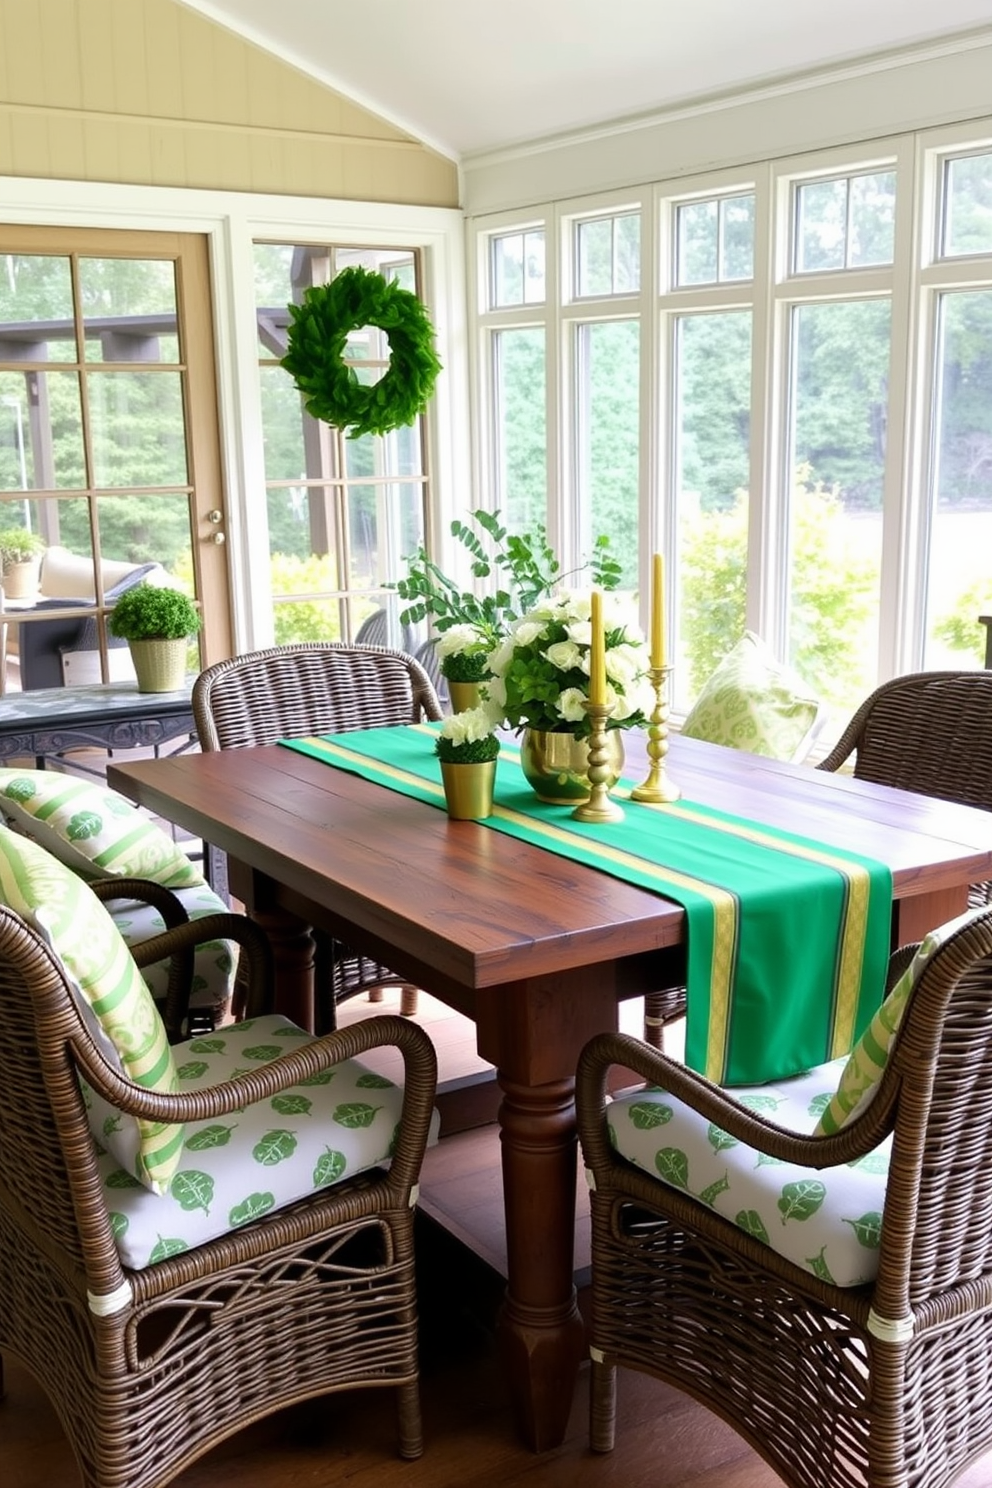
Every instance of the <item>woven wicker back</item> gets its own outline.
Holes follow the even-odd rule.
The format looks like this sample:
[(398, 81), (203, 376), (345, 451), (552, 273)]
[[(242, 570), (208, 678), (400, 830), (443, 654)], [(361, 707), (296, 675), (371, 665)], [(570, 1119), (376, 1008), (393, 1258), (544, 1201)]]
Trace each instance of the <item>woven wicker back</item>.
[(87, 1038), (56, 959), (15, 913), (0, 905), (0, 1232), (0, 1313), (22, 1302), (28, 1314), (41, 1304), (31, 1285), (38, 1267), (54, 1262), (64, 1274), (76, 1270), (92, 1291), (109, 1291), (119, 1284), (122, 1275), (100, 1194), (93, 1144), (71, 1057), (70, 1040)]
[(407, 653), (371, 646), (350, 646), (333, 643), (313, 643), (270, 648), (219, 663), (201, 673), (193, 687), (192, 706), (202, 749), (211, 750), (270, 744), (284, 738), (440, 719), (442, 715), (436, 693), (424, 668)]
[(943, 948), (921, 976), (890, 1062), (893, 1079), (899, 1082), (881, 1261), (875, 1307), (885, 1317), (904, 1317), (908, 1310), (972, 1281), (992, 1288), (992, 910), (987, 910)]
[(903, 675), (877, 688), (854, 714), (838, 743), (818, 768), (834, 771), (854, 753), (854, 773), (859, 778), (992, 810), (992, 671), (934, 671)]

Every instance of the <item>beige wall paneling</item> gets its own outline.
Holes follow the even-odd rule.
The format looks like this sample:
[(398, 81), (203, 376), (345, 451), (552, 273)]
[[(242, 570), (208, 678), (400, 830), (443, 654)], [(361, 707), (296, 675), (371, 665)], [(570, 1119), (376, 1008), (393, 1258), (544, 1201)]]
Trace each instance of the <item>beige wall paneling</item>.
[(261, 49), (171, 0), (0, 0), (0, 174), (37, 178), (72, 179), (407, 203), (448, 207), (458, 206), (458, 173), (455, 164)]

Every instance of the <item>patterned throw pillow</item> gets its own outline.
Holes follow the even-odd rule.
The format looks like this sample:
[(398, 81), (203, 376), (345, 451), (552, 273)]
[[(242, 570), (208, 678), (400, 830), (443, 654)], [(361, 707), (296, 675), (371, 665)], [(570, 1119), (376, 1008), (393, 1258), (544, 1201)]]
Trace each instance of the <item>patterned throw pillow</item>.
[(21, 831), (29, 835), (68, 866), (88, 878), (138, 876), (175, 889), (203, 883), (203, 876), (184, 851), (155, 823), (151, 821), (121, 795), (100, 783), (81, 780), (53, 770), (0, 769), (0, 811)]
[[(172, 1092), (179, 1088), (176, 1068), (161, 1019), (150, 994), (108, 912), (81, 878), (27, 837), (0, 826), (0, 900), (18, 913), (41, 934), (64, 966), (83, 1019), (110, 1064), (130, 1080), (151, 1090)], [(124, 1117), (116, 1110), (93, 1131), (99, 1143), (113, 1151), (121, 1166), (156, 1194), (165, 1194), (182, 1153), (183, 1126)]]
[(793, 760), (812, 728), (820, 705), (813, 691), (794, 671), (778, 662), (764, 642), (754, 633), (747, 631), (706, 682), (681, 728), (683, 735), (782, 760)]
[(969, 911), (929, 933), (922, 942), (910, 965), (884, 1000), (844, 1065), (837, 1089), (824, 1109), (815, 1130), (814, 1135), (833, 1134), (860, 1115), (873, 1098), (886, 1065), (891, 1044), (900, 1025), (911, 994), (926, 966), (944, 943), (984, 910)]

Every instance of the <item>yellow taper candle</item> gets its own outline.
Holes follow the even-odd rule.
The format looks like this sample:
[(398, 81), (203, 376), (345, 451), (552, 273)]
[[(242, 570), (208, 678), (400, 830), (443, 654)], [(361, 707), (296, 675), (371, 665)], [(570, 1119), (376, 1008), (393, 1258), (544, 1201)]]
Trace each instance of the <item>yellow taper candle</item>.
[(591, 633), (589, 702), (602, 706), (606, 701), (605, 636), (602, 609), (602, 593), (598, 590), (593, 590), (591, 597)]
[(651, 604), (650, 664), (654, 668), (661, 668), (666, 665), (665, 654), (664, 620), (664, 575), (663, 556), (656, 552), (653, 556), (653, 576)]

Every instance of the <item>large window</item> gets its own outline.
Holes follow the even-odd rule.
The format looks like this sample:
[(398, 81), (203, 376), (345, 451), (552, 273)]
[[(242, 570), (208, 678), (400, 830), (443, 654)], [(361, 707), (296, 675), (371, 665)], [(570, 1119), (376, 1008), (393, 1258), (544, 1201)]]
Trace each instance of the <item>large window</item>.
[[(553, 202), (521, 223), (478, 220), (479, 264), (512, 247), (519, 270), (513, 294), (481, 294), (478, 344), (481, 499), (503, 507), (514, 526), (544, 520), (570, 563), (595, 533), (606, 531), (623, 563), (625, 584), (644, 590), (651, 550), (666, 552), (676, 710), (688, 707), (712, 668), (746, 628), (756, 630), (817, 689), (831, 709), (833, 734), (880, 679), (922, 666), (981, 666), (984, 636), (977, 617), (992, 601), (992, 146), (957, 129), (797, 159), (761, 162), (748, 171), (651, 185), (623, 201)], [(539, 280), (526, 277), (541, 244)]]
[[(414, 648), (415, 638), (400, 631), (396, 597), (385, 587), (404, 573), (402, 560), (424, 540), (427, 479), (421, 420), (383, 436), (351, 437), (309, 416), (289, 375), (278, 363), (286, 350), (287, 304), (300, 302), (307, 287), (331, 281), (343, 268), (358, 264), (418, 293), (416, 254), (410, 251), (257, 243), (254, 256), (270, 566), (276, 641), (366, 639)], [(389, 365), (389, 346), (385, 331), (368, 325), (349, 333), (346, 360), (361, 383), (375, 383)]]

